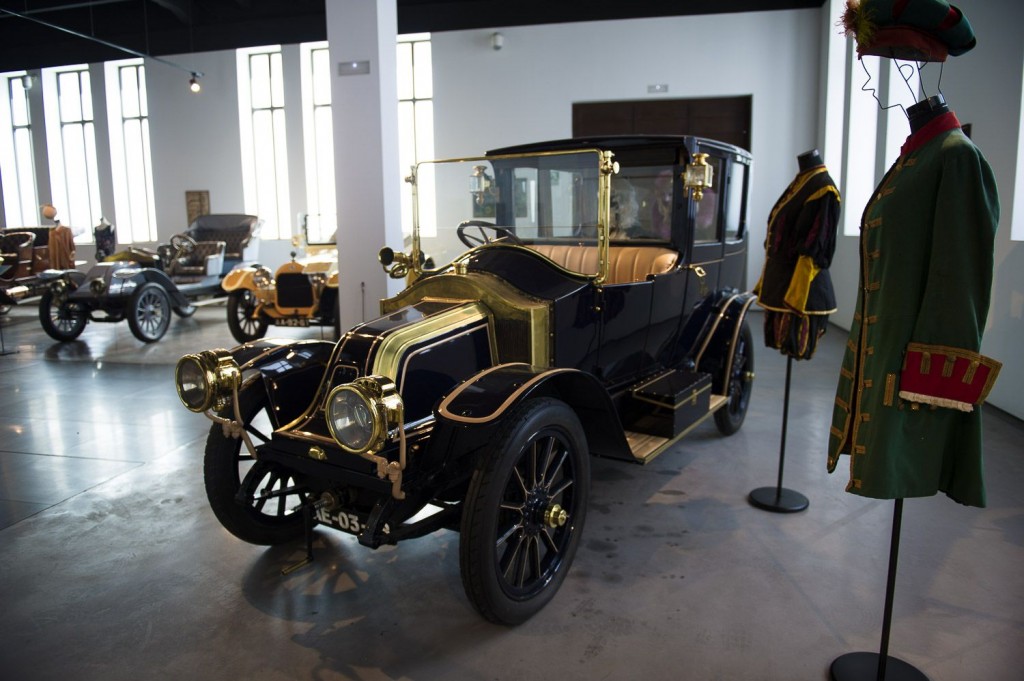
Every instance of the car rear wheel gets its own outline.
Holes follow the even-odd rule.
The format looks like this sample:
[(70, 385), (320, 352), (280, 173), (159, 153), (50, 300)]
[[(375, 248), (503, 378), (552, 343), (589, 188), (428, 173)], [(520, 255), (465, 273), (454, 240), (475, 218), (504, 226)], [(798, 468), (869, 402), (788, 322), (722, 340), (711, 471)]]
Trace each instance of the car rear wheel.
[(228, 325), (232, 335), (238, 342), (243, 343), (254, 341), (265, 336), (268, 326), (266, 319), (256, 315), (258, 303), (255, 293), (248, 289), (239, 289), (230, 293), (227, 301)]
[[(289, 472), (272, 463), (255, 460), (242, 445), (242, 440), (225, 434), (222, 425), (213, 424), (208, 437), (204, 461), (204, 480), (208, 500), (215, 515), (224, 528), (243, 541), (260, 545), (276, 545), (288, 542), (304, 535), (303, 515), (297, 509), (306, 498), (306, 492), (298, 487), (295, 479)], [(243, 425), (253, 438), (264, 441), (273, 429), (267, 411), (267, 398), (259, 389), (240, 394)]]
[(57, 291), (51, 288), (45, 290), (42, 295), (39, 306), (39, 315), (41, 324), (45, 332), (52, 338), (58, 341), (67, 342), (76, 339), (83, 331), (88, 320), (87, 313), (76, 303), (68, 302), (68, 290)]
[(153, 282), (147, 282), (135, 290), (130, 300), (127, 318), (129, 327), (132, 333), (138, 340), (148, 343), (158, 341), (166, 332), (170, 325), (171, 306), (169, 296), (162, 286)]
[(512, 414), (494, 450), (483, 455), (472, 477), (463, 509), (460, 532), (460, 568), (464, 589), (476, 609), (489, 621), (510, 625), (526, 621), (550, 601), (564, 581), (578, 546), (586, 514), (590, 485), (589, 456), (583, 429), (575, 413), (563, 402), (547, 398), (529, 401)]
[(716, 426), (723, 435), (731, 435), (738, 431), (742, 425), (748, 408), (753, 385), (754, 369), (753, 339), (748, 323), (744, 320), (737, 340), (737, 346), (733, 349), (732, 362), (726, 384), (727, 404), (714, 413)]

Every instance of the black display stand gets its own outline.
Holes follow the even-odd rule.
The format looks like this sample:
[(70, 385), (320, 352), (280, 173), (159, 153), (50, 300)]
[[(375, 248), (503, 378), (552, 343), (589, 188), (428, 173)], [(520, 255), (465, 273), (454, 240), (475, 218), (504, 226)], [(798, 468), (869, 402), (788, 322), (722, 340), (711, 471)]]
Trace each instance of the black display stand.
[[(4, 343), (3, 334), (3, 323), (0, 319), (0, 356), (4, 356), (17, 353), (18, 349), (7, 350)], [(0, 264), (0, 275), (4, 274), (12, 266)]]
[(755, 489), (749, 493), (748, 500), (754, 506), (763, 510), (780, 513), (792, 513), (805, 510), (809, 505), (808, 498), (801, 493), (782, 487), (784, 464), (792, 366), (793, 360), (792, 356), (787, 356), (787, 363), (784, 404), (777, 484), (775, 487), (764, 487)]
[(7, 350), (4, 343), (3, 334), (3, 324), (0, 320), (0, 356), (4, 356), (19, 353), (18, 349)]
[(888, 648), (898, 555), (903, 499), (896, 499), (893, 522), (880, 649), (879, 653), (858, 652), (841, 655), (833, 661), (830, 669), (832, 681), (928, 681), (928, 677), (910, 664), (888, 655)]

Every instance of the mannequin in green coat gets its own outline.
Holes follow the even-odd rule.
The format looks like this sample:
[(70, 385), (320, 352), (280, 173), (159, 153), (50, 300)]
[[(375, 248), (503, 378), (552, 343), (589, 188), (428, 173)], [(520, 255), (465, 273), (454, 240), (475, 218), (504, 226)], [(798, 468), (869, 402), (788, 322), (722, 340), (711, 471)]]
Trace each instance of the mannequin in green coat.
[(989, 305), (992, 276), (994, 239), (1000, 213), (993, 172), (975, 145), (964, 134), (957, 119), (939, 94), (907, 109), (912, 131), (895, 162), (876, 189), (862, 216), (860, 247), (861, 273), (856, 309), (839, 378), (829, 442), (828, 471), (834, 471), (841, 453), (851, 455), (848, 492), (870, 497), (888, 499), (928, 496), (941, 491), (962, 504), (985, 506), (982, 460), (981, 412), (973, 406), (981, 403), (995, 379), (999, 364), (978, 354)]

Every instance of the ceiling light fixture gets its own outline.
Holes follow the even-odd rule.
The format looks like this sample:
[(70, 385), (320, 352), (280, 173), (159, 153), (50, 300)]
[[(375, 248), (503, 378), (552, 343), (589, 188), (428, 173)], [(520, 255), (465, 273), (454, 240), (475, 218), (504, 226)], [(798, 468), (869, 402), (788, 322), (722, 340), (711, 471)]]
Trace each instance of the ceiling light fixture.
[(155, 61), (190, 74), (190, 88), (195, 93), (200, 89), (198, 79), (204, 75), (202, 72), (191, 69), (166, 59), (154, 56), (105, 40), (30, 16), (4, 8), (0, 8), (0, 13), (29, 21), (87, 40), (112, 48), (131, 55)]

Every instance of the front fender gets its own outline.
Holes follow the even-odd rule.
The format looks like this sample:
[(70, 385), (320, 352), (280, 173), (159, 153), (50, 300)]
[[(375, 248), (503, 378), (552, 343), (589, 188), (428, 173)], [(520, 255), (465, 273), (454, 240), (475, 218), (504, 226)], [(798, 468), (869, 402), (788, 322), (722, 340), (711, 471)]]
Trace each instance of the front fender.
[(75, 288), (81, 285), (85, 280), (86, 274), (76, 269), (61, 270), (49, 269), (38, 274), (39, 281), (46, 284), (51, 284), (57, 281), (64, 281), (70, 284)]
[[(181, 292), (170, 276), (160, 269), (149, 267), (143, 267), (135, 274), (130, 278), (135, 279), (140, 282), (151, 282), (160, 285), (165, 291), (171, 299), (172, 306), (176, 308), (189, 306), (191, 303)], [(113, 276), (118, 277), (117, 272)]]
[(237, 267), (227, 273), (222, 281), (222, 287), (225, 291), (229, 292), (240, 289), (246, 289), (257, 290), (253, 280), (256, 272), (256, 267)]
[(235, 347), (229, 351), (243, 372), (243, 385), (240, 392), (252, 387), (258, 382), (263, 382), (271, 407), (270, 411), (276, 429), (296, 418), (308, 407), (307, 403), (295, 400), (296, 395), (314, 395), (336, 346), (333, 342), (317, 340), (292, 341), (287, 339), (263, 339)]
[(576, 413), (584, 427), (591, 455), (634, 460), (616, 410), (606, 390), (592, 374), (564, 367), (548, 369), (521, 363), (511, 363), (496, 366), (483, 371), (458, 385), (437, 406), (437, 423), (440, 428), (475, 430), (486, 437), (524, 402), (537, 397), (552, 397), (567, 403)]
[(713, 306), (709, 308), (707, 318), (701, 326), (702, 332), (696, 340), (696, 352), (694, 356), (694, 370), (710, 372), (714, 377), (713, 390), (716, 394), (727, 394), (727, 379), (735, 346), (750, 306), (757, 299), (753, 293), (724, 292), (718, 295)]

